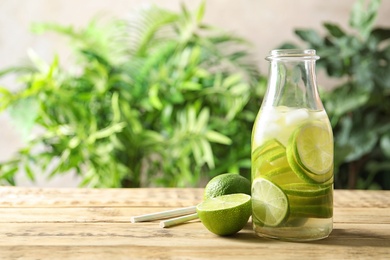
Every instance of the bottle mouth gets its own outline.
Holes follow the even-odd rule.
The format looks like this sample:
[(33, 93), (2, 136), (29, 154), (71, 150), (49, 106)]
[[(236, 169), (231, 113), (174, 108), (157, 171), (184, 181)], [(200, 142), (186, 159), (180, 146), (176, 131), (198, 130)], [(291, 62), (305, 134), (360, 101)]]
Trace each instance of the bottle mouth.
[(301, 60), (299, 61), (306, 60), (318, 60), (320, 57), (316, 54), (316, 50), (312, 49), (277, 49), (271, 51), (269, 56), (266, 57), (266, 60), (270, 61), (279, 60), (287, 60), (296, 61)]

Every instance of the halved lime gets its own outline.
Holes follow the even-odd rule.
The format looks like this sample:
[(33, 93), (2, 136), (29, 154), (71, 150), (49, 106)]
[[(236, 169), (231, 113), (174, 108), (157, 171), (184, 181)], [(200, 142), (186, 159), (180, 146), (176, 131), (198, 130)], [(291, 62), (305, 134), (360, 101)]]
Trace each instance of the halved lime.
[(197, 205), (197, 213), (199, 218), (205, 227), (210, 231), (218, 235), (231, 235), (236, 233), (242, 229), (246, 225), (251, 214), (251, 196), (246, 194), (238, 193), (236, 194), (225, 195), (213, 198), (209, 198)]
[(286, 195), (280, 187), (268, 180), (261, 177), (259, 177), (253, 180), (252, 187), (252, 216), (256, 222), (260, 222), (266, 226), (277, 226), (281, 224), (288, 217), (289, 209), (289, 204), (288, 199)]

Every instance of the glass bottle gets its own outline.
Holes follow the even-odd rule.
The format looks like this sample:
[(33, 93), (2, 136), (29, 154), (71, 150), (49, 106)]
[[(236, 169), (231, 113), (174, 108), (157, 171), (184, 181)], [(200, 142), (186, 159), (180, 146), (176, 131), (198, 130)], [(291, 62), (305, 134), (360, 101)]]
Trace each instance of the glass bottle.
[(251, 142), (252, 182), (252, 212), (253, 228), (258, 236), (294, 241), (306, 241), (322, 239), (328, 236), (333, 229), (333, 184), (334, 152), (332, 128), (319, 96), (316, 83), (315, 63), (318, 58), (315, 50), (298, 50), (285, 49), (281, 50), (273, 50), (266, 59), (270, 62), (268, 84), (266, 93), (259, 111), (254, 123)]

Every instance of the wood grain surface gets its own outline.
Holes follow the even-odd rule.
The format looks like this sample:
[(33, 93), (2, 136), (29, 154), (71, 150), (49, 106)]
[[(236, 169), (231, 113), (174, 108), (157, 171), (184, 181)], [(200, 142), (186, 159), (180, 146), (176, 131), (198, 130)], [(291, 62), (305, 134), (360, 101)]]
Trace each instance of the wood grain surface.
[(34, 188), (0, 187), (0, 259), (168, 259), (390, 259), (390, 191), (335, 190), (334, 230), (329, 238), (319, 241), (304, 243), (285, 242), (260, 238), (255, 235), (249, 221), (246, 227), (233, 237), (219, 237), (206, 230), (198, 220), (169, 228), (159, 228), (158, 221), (130, 224), (130, 216), (195, 205), (201, 201), (203, 189), (150, 188), (140, 189), (40, 189)]

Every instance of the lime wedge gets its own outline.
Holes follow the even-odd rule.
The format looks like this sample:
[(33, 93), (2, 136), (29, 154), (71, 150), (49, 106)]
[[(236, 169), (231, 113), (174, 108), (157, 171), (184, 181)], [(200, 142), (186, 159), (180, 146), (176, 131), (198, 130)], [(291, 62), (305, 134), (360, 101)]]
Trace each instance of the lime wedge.
[(259, 177), (254, 180), (252, 186), (252, 217), (255, 222), (259, 222), (266, 226), (278, 226), (287, 218), (289, 210), (289, 204), (288, 199), (286, 195), (283, 190), (269, 180)]
[(239, 231), (246, 225), (251, 214), (251, 196), (240, 193), (225, 195), (213, 198), (209, 198), (197, 205), (197, 213), (199, 218), (205, 227), (210, 231), (215, 234), (223, 236), (235, 234)]

